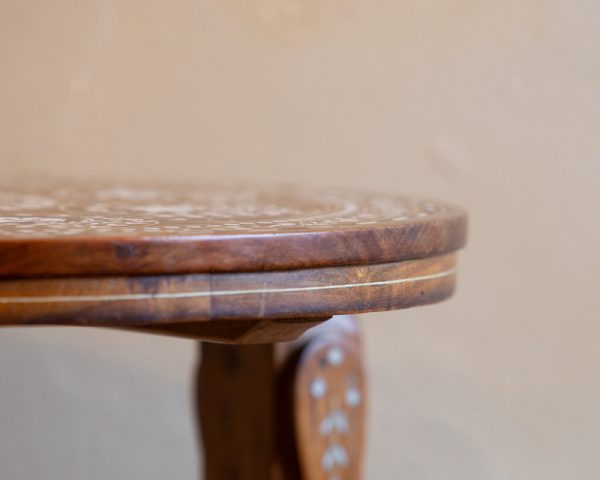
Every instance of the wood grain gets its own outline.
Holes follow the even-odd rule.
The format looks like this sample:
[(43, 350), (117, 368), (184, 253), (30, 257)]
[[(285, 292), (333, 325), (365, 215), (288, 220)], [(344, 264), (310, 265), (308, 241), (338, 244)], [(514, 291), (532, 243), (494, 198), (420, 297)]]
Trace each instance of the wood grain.
[(22, 181), (18, 186), (4, 185), (0, 190), (0, 325), (70, 325), (121, 328), (224, 342), (253, 343), (293, 339), (312, 323), (334, 315), (405, 308), (440, 301), (451, 295), (455, 284), (455, 251), (465, 243), (466, 215), (461, 209), (426, 199), (334, 190), (328, 191), (287, 187), (255, 188), (237, 185), (136, 185)]
[[(145, 277), (107, 277), (20, 279), (0, 279), (0, 325), (70, 325), (124, 328), (138, 328), (142, 331), (153, 331), (198, 338), (228, 340), (223, 335), (226, 328), (231, 339), (251, 339), (250, 330), (260, 328), (259, 320), (316, 319), (342, 314), (405, 308), (441, 301), (452, 294), (455, 284), (455, 254), (440, 257), (372, 265), (231, 274), (227, 273)], [(272, 327), (279, 327), (285, 339), (285, 324), (275, 322)], [(294, 337), (298, 325), (289, 324), (290, 335)], [(257, 323), (242, 326), (240, 320)]]
[(198, 185), (148, 186), (24, 182), (17, 187), (9, 185), (0, 186), (0, 276), (13, 277), (180, 274), (191, 273), (282, 270), (389, 262), (440, 255), (457, 250), (465, 244), (466, 216), (462, 209), (427, 199), (332, 190), (328, 191), (285, 187), (254, 188), (236, 185)]
[[(60, 325), (106, 327), (205, 340), (202, 350), (202, 360), (197, 379), (197, 395), (208, 480), (359, 480), (364, 436), (365, 389), (358, 334), (353, 322), (324, 321), (334, 315), (406, 308), (441, 301), (454, 293), (456, 270), (456, 251), (466, 243), (466, 215), (462, 209), (426, 199), (337, 191), (300, 190), (288, 187), (252, 188), (236, 185), (150, 186), (22, 182), (18, 187), (0, 184), (0, 325)], [(284, 345), (275, 343), (293, 340), (315, 326), (298, 340)]]
[(132, 328), (130, 330), (141, 332), (173, 336), (212, 342), (243, 345), (254, 344), (262, 344), (280, 342), (287, 342), (295, 340), (308, 330), (326, 321), (329, 317), (320, 317), (307, 319), (229, 320), (202, 322), (169, 324)]
[(277, 423), (277, 369), (273, 344), (267, 345), (235, 346), (206, 343), (202, 345), (202, 359), (198, 373), (196, 394), (200, 429), (204, 454), (204, 474), (201, 478), (208, 480), (285, 480), (280, 471), (275, 439)]
[[(197, 398), (199, 426), (204, 452), (204, 478), (208, 480), (331, 480), (360, 480), (365, 428), (365, 402), (366, 392), (357, 326), (351, 318), (337, 317), (312, 330), (293, 343), (274, 345), (235, 346), (203, 343), (201, 361), (197, 376)], [(326, 389), (315, 392), (314, 381), (327, 381)]]
[(310, 338), (303, 346), (299, 357), (294, 380), (294, 416), (297, 451), (302, 478), (306, 480), (360, 480), (362, 476), (362, 467), (366, 429), (365, 421), (367, 392), (362, 358), (360, 333), (357, 322), (349, 317), (338, 317), (310, 331)]

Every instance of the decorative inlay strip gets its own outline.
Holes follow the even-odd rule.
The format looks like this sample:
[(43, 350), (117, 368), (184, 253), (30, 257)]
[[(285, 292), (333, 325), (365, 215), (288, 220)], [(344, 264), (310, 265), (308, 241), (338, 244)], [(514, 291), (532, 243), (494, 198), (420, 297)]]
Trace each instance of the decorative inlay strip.
[(257, 294), (269, 294), (302, 292), (365, 287), (369, 287), (400, 284), (431, 280), (447, 277), (455, 274), (457, 270), (453, 268), (447, 270), (431, 274), (405, 278), (378, 281), (301, 287), (232, 290), (185, 292), (151, 293), (104, 295), (70, 295), (14, 297), (0, 297), (0, 304), (56, 303), (85, 302), (152, 300), (226, 296)]

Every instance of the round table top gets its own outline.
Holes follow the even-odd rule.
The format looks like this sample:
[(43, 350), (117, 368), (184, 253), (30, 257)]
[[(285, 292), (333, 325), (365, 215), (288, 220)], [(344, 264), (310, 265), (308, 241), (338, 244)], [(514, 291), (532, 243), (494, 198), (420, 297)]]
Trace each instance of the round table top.
[(336, 190), (300, 189), (288, 186), (253, 188), (241, 185), (151, 185), (19, 182), (19, 185), (6, 185), (0, 188), (0, 277), (21, 277), (168, 274), (219, 272), (244, 272), (371, 264), (432, 257), (457, 250), (465, 244), (466, 216), (462, 209), (424, 198)]
[(251, 188), (239, 185), (217, 186), (200, 185), (156, 186), (72, 184), (64, 183), (20, 184), (0, 188), (0, 325), (80, 325), (125, 328), (236, 343), (269, 342), (291, 339), (313, 324), (333, 315), (404, 308), (440, 301), (452, 295), (455, 283), (455, 251), (464, 245), (467, 216), (461, 209), (427, 199), (329, 190), (296, 189), (291, 187)]

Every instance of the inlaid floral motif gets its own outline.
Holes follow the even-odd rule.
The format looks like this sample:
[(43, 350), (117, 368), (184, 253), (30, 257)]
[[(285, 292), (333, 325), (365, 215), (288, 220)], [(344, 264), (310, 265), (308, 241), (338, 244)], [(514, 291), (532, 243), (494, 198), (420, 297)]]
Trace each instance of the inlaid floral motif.
[(34, 186), (18, 190), (3, 186), (0, 191), (0, 238), (8, 238), (141, 235), (146, 236), (279, 233), (289, 231), (322, 230), (359, 227), (377, 224), (394, 224), (413, 221), (442, 214), (445, 207), (431, 201), (412, 198), (357, 194), (351, 192), (337, 191), (299, 190), (283, 187), (275, 189), (252, 189), (238, 185), (141, 188), (133, 186), (96, 186), (87, 188), (45, 185), (41, 188)]

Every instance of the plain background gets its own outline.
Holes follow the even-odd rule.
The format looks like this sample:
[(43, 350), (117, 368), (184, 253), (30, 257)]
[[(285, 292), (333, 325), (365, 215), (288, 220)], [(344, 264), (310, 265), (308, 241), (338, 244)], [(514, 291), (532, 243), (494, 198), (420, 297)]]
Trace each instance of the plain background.
[[(594, 0), (267, 0), (82, 1), (0, 0), (0, 174), (50, 173), (67, 176), (191, 181), (224, 178), (339, 186), (428, 195), (466, 205), (471, 215), (470, 244), (461, 256), (459, 289), (454, 299), (438, 306), (363, 316), (371, 384), (371, 422), (366, 479), (373, 480), (600, 479), (600, 304), (597, 275), (600, 268), (600, 2)], [(192, 341), (107, 331), (59, 329), (0, 330), (0, 477), (4, 479), (197, 479), (198, 458), (193, 431), (190, 384), (197, 351)]]

